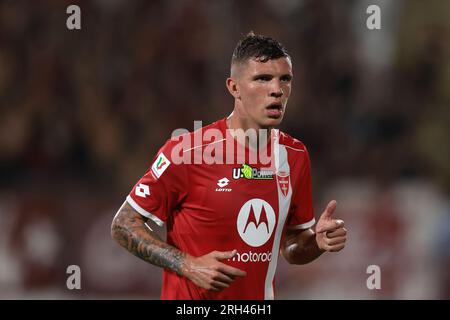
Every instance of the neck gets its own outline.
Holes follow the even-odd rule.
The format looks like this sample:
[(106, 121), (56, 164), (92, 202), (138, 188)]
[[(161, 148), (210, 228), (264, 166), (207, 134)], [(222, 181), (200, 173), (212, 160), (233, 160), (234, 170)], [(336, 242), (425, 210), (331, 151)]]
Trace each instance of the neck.
[(273, 127), (263, 127), (253, 122), (247, 117), (240, 115), (235, 108), (232, 113), (226, 120), (227, 126), (229, 129), (236, 130), (240, 129), (246, 132), (250, 129), (256, 133), (256, 139), (250, 139), (248, 134), (245, 138), (246, 146), (252, 149), (257, 149), (260, 147), (265, 147), (270, 137)]

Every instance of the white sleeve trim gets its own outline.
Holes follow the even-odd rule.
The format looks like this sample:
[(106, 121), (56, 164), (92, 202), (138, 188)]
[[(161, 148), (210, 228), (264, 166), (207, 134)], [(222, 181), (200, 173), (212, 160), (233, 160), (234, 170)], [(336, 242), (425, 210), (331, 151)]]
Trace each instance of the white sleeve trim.
[(308, 222), (301, 224), (297, 225), (287, 226), (288, 229), (307, 229), (311, 227), (316, 223), (315, 218), (314, 218)]
[(163, 221), (154, 215), (148, 212), (137, 204), (129, 194), (126, 199), (127, 202), (139, 213), (145, 217), (150, 219), (154, 221), (158, 226), (162, 226), (164, 225), (164, 221)]

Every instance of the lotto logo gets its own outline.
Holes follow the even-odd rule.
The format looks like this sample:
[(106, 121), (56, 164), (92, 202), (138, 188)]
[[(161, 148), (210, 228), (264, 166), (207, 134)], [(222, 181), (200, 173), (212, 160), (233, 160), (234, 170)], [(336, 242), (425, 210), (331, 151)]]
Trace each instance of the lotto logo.
[(217, 185), (221, 188), (222, 188), (228, 185), (229, 181), (229, 179), (228, 179), (225, 177), (219, 180), (218, 181)]
[(149, 186), (146, 185), (141, 183), (135, 189), (135, 194), (140, 197), (146, 198), (147, 195), (150, 195), (150, 191)]

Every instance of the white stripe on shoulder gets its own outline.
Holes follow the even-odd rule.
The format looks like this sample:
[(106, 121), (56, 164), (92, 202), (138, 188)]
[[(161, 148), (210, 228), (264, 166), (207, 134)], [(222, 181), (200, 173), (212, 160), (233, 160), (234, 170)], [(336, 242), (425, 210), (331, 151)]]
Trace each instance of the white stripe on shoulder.
[(295, 151), (304, 152), (306, 151), (303, 149), (298, 149), (285, 145), (284, 144), (285, 147), (291, 149)]
[(139, 213), (143, 216), (152, 220), (159, 226), (163, 226), (164, 225), (164, 221), (163, 221), (154, 215), (148, 212), (137, 204), (131, 197), (129, 194), (126, 199), (127, 202)]
[(301, 224), (297, 225), (293, 225), (287, 226), (288, 229), (295, 230), (307, 229), (311, 227), (316, 223), (315, 218), (314, 218), (308, 222)]
[(210, 143), (205, 144), (197, 146), (195, 146), (186, 150), (183, 150), (183, 153), (187, 152), (194, 149), (209, 145), (221, 142), (227, 139), (224, 139), (226, 138), (219, 140), (218, 141), (214, 141)]

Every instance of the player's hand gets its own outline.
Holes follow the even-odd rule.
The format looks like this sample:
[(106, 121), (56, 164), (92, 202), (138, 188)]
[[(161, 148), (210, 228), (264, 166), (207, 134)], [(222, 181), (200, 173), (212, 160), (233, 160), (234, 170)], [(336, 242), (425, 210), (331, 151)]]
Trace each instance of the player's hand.
[(347, 231), (344, 227), (344, 221), (340, 219), (333, 219), (332, 217), (337, 205), (337, 201), (333, 200), (328, 203), (328, 204), (325, 210), (320, 217), (318, 222), (316, 226), (316, 238), (317, 244), (320, 249), (324, 251), (337, 252), (343, 249), (345, 245), (347, 238)]
[(182, 274), (193, 282), (198, 286), (205, 289), (215, 291), (220, 291), (229, 287), (236, 277), (241, 277), (246, 276), (246, 272), (223, 263), (220, 260), (230, 259), (237, 254), (237, 250), (224, 252), (214, 251), (200, 257), (187, 256), (185, 262), (185, 266), (182, 271)]

